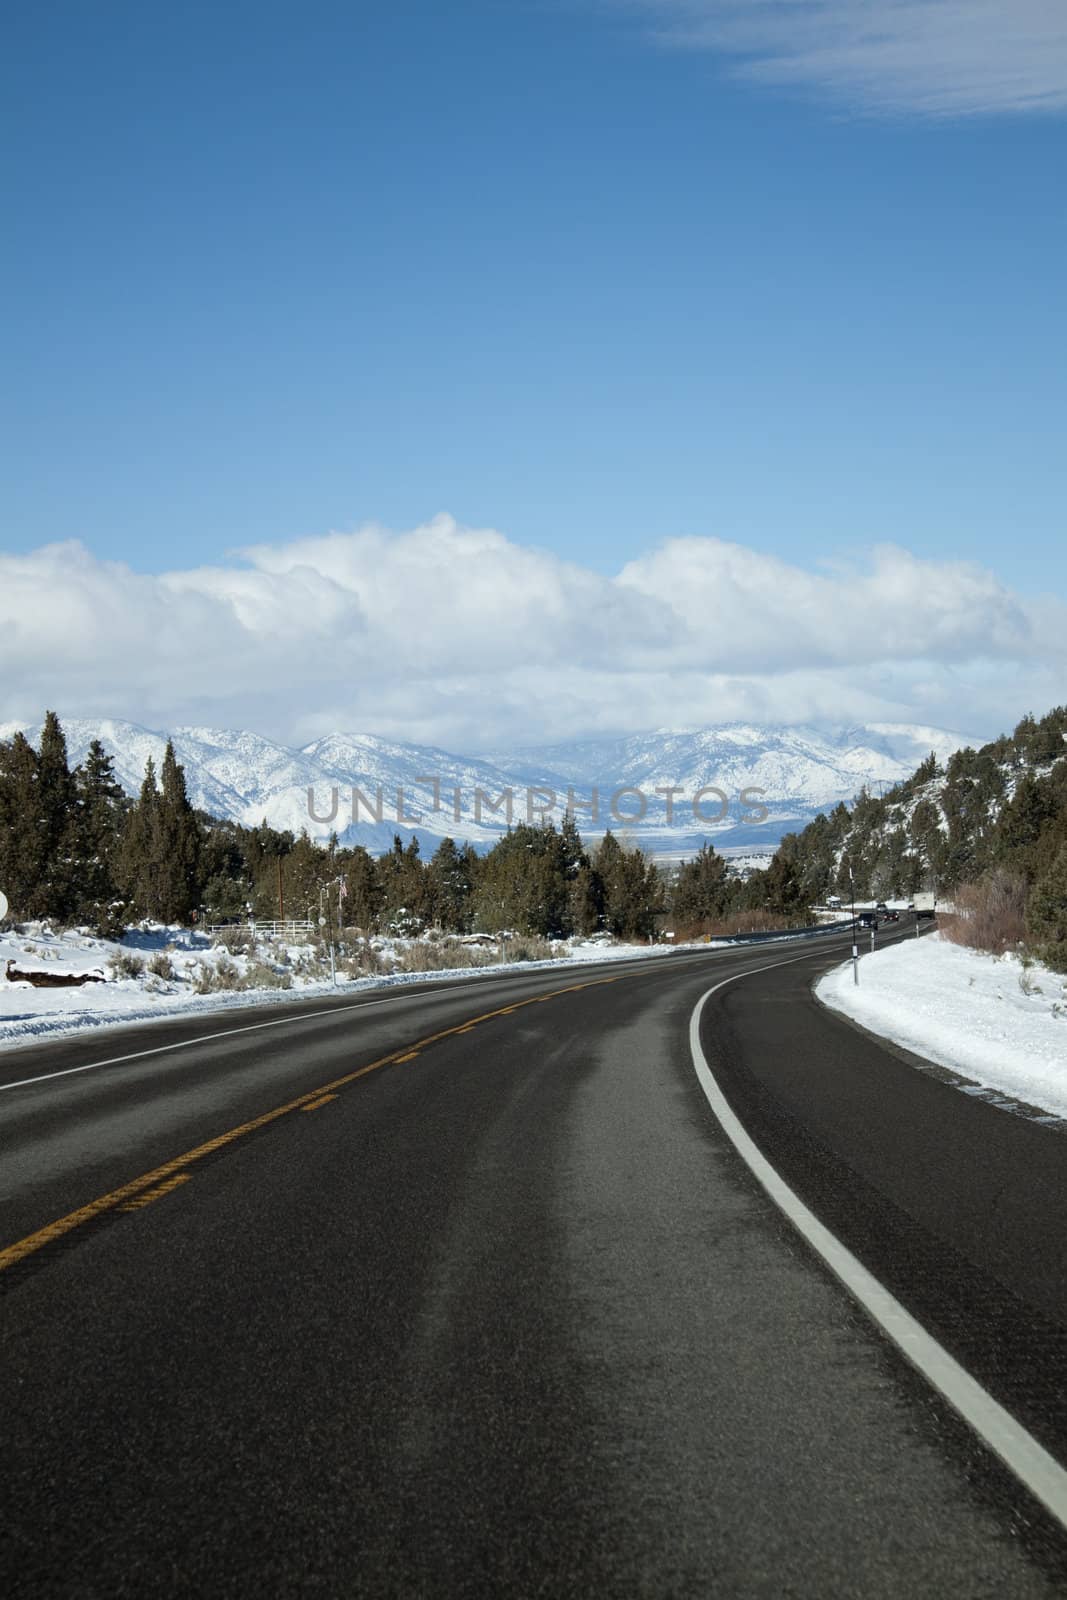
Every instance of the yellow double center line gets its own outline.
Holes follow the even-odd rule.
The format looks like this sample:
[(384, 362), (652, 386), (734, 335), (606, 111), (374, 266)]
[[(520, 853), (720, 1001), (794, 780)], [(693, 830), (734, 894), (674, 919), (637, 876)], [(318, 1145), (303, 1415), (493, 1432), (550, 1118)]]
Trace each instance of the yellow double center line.
[(526, 1006), (590, 987), (619, 981), (614, 976), (581, 983), (500, 1007), (415, 1041), (335, 1080), (233, 1128), (53, 1222), (0, 1251), (0, 1271), (7, 1270), (71, 1232), (113, 1211), (135, 1211), (177, 1188), (191, 1175), (185, 1169), (297, 1110), (316, 1110), (344, 1087), (385, 1066), (410, 1061), (428, 1046), (451, 1036), (467, 1033), (479, 1024), (512, 1013)]

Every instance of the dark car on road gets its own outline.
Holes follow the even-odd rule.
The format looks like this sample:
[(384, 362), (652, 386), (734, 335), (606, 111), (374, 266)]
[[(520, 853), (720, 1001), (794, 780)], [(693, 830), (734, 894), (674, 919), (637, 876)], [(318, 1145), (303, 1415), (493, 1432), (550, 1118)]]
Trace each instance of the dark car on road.
[(858, 926), (862, 929), (867, 929), (876, 930), (879, 925), (879, 918), (877, 913), (873, 911), (862, 911), (858, 917)]
[(882, 920), (894, 923), (899, 922), (899, 911), (892, 909), (881, 912)]

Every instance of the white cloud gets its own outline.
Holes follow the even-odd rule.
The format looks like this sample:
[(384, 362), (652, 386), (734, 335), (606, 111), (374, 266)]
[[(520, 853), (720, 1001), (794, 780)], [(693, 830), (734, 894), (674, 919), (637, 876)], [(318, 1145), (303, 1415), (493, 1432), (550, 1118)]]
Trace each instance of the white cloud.
[(247, 727), (296, 743), (340, 727), (470, 749), (586, 734), (728, 721), (915, 720), (988, 732), (1061, 699), (1067, 647), (1067, 607), (1052, 598), (1031, 604), (1008, 590), (993, 574), (968, 564), (927, 561), (897, 547), (877, 547), (858, 564), (813, 571), (711, 537), (669, 540), (609, 577), (443, 516), (400, 534), (372, 524), (349, 533), (252, 548), (226, 564), (149, 576), (97, 559), (76, 542), (0, 558), (0, 718), (36, 720), (46, 705), (65, 715), (118, 715), (157, 725), (192, 723)]
[(723, 52), (733, 57), (739, 75), (827, 92), (861, 110), (944, 116), (1067, 110), (1067, 7), (1062, 0), (635, 0), (654, 16), (661, 38), (683, 47)]

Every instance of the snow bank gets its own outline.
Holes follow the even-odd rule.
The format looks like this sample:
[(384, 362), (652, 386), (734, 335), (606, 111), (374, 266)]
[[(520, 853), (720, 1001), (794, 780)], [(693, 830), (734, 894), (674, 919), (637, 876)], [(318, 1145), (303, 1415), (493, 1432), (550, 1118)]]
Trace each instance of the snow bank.
[(1067, 1117), (1067, 979), (1038, 964), (1025, 968), (1017, 956), (996, 957), (960, 947), (935, 934), (886, 947), (861, 957), (859, 987), (854, 986), (850, 961), (821, 978), (814, 991), (821, 1001), (869, 1029), (974, 1082), (1060, 1117)]

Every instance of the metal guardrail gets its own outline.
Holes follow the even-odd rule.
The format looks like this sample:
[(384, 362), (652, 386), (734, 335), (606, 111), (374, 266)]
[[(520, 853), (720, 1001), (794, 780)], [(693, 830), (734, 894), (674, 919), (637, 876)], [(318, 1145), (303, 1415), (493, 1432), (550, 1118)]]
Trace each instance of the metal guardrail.
[(857, 924), (850, 918), (831, 924), (824, 924), (813, 927), (770, 931), (719, 937), (712, 936), (710, 943), (742, 944), (770, 942), (792, 939), (814, 937), (828, 933), (840, 933), (851, 931)]

